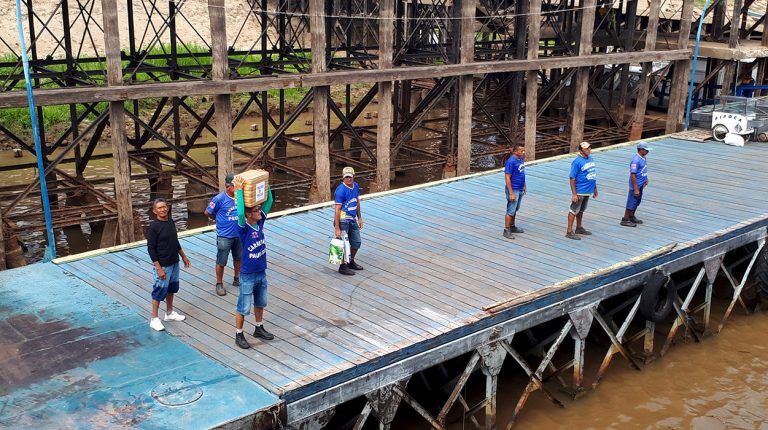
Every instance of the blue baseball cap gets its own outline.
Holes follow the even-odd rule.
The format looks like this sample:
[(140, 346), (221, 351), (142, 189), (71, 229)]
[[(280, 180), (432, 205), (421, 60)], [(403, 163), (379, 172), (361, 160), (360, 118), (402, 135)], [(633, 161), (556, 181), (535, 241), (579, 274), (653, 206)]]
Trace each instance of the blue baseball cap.
[(650, 151), (652, 148), (645, 142), (641, 142), (636, 146), (637, 150), (643, 150)]

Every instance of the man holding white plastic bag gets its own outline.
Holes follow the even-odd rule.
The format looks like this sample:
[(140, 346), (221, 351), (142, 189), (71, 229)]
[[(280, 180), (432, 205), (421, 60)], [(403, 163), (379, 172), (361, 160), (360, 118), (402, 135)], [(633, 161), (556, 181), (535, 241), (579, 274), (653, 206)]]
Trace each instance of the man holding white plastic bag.
[(360, 204), (360, 188), (358, 183), (354, 181), (354, 169), (348, 166), (343, 169), (342, 173), (343, 177), (343, 181), (336, 189), (334, 194), (335, 198), (335, 212), (334, 217), (335, 237), (342, 240), (342, 234), (344, 234), (349, 242), (349, 252), (344, 253), (349, 257), (343, 259), (338, 272), (345, 275), (354, 275), (356, 270), (363, 270), (363, 267), (355, 262), (355, 257), (361, 245), (361, 238), (360, 231), (363, 227), (363, 221)]

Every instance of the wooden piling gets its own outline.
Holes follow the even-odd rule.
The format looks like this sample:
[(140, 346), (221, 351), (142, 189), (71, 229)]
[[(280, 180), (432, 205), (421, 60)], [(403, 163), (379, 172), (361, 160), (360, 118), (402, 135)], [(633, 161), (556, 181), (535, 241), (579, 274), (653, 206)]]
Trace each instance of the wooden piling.
[[(651, 81), (651, 77), (653, 62), (643, 62), (635, 110), (633, 118), (629, 140), (638, 140), (642, 138), (643, 129), (645, 116)], [(651, 0), (649, 8), (649, 17), (646, 31), (645, 50), (650, 51), (655, 50), (661, 4), (660, 0)]]
[[(329, 132), (329, 113), (328, 100), (331, 86), (325, 85), (313, 87), (314, 98), (313, 103), (314, 166), (315, 168), (312, 187), (310, 191), (310, 204), (331, 200), (330, 171)], [(309, 0), (312, 64), (311, 70), (313, 74), (326, 72), (328, 57), (326, 50), (327, 40), (325, 25), (325, 0)]]
[[(473, 74), (457, 77), (458, 111), (457, 135), (458, 151), (456, 173), (460, 176), (469, 174), (470, 170), (472, 135), (473, 79)], [(476, 0), (461, 0), (460, 59), (461, 64), (473, 63), (474, 58), (475, 29), (473, 25), (476, 5)]]
[[(590, 66), (582, 66), (577, 70), (574, 89), (572, 94), (573, 98), (573, 112), (571, 126), (570, 151), (575, 153), (579, 144), (583, 141), (585, 117), (587, 105)], [(582, 5), (581, 16), (579, 22), (579, 28), (580, 36), (578, 53), (579, 57), (591, 55), (592, 47), (592, 40), (594, 24), (596, 0), (585, 0)]]
[[(696, 79), (691, 74), (691, 59), (683, 59), (675, 61), (674, 66), (674, 72), (671, 89), (671, 93), (668, 102), (667, 120), (666, 124), (665, 133), (669, 134), (681, 130), (684, 121), (684, 117), (687, 101), (687, 94), (690, 79)], [(680, 31), (677, 46), (680, 50), (687, 48), (690, 37), (692, 14), (694, 4), (694, 0), (684, 0), (680, 24)]]
[[(224, 189), (226, 175), (234, 171), (231, 102), (231, 96), (227, 94), (215, 94), (214, 99), (216, 126), (218, 163), (217, 168), (217, 176), (219, 189)], [(227, 47), (225, 0), (208, 0), (209, 13), (211, 30), (211, 48), (212, 62), (211, 73), (213, 81), (224, 81), (229, 79), (229, 71)]]
[[(118, 226), (122, 244), (134, 241), (133, 213), (130, 184), (130, 161), (128, 157), (127, 139), (126, 138), (124, 109), (122, 101), (110, 101), (109, 106), (109, 117), (111, 132), (111, 140), (113, 156), (115, 196), (118, 215)], [(107, 85), (111, 87), (122, 86), (122, 67), (117, 9), (117, 0), (102, 0), (102, 5), (107, 73)]]
[[(385, 191), (390, 189), (390, 177), (391, 159), (390, 155), (392, 128), (391, 130), (393, 108), (392, 103), (392, 96), (393, 86), (392, 81), (383, 81), (378, 83), (378, 104), (379, 114), (377, 124), (377, 148), (376, 152), (377, 162), (375, 183), (377, 191)], [(381, 0), (379, 4), (379, 61), (378, 68), (382, 70), (393, 68), (394, 0)]]
[(7, 268), (6, 263), (5, 243), (4, 236), (4, 226), (2, 216), (2, 211), (0, 207), (0, 270), (4, 270)]
[[(536, 157), (536, 145), (537, 115), (538, 105), (537, 101), (538, 93), (538, 71), (533, 70), (526, 73), (526, 102), (525, 125), (525, 146), (526, 160), (534, 160)], [(527, 60), (534, 60), (538, 58), (539, 51), (541, 11), (541, 0), (530, 0), (528, 20), (528, 45)]]

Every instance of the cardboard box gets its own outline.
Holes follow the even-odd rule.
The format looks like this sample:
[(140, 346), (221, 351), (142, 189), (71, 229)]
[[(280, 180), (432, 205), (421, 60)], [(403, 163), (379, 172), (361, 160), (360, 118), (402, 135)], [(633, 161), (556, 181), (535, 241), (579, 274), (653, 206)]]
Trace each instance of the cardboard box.
[(243, 187), (244, 199), (244, 203), (246, 207), (252, 207), (261, 204), (267, 200), (267, 187), (269, 178), (269, 174), (266, 170), (258, 169), (250, 170), (240, 173), (238, 176), (245, 180)]

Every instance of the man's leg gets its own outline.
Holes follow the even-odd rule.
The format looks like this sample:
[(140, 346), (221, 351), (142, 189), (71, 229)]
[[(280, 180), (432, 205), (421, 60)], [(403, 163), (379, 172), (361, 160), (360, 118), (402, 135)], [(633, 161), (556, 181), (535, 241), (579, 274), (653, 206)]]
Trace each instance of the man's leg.
[(267, 304), (267, 282), (266, 273), (257, 276), (256, 286), (254, 289), (254, 306), (255, 330), (252, 336), (266, 340), (271, 340), (275, 337), (265, 329), (263, 325), (263, 321), (264, 309)]
[(169, 293), (166, 297), (166, 315), (172, 313), (173, 311), (173, 307), (174, 293)]
[(582, 229), (583, 227), (582, 225), (583, 211), (581, 211), (575, 216), (576, 222), (576, 229)]
[(244, 278), (240, 287), (236, 308), (235, 317), (235, 327), (236, 329), (235, 342), (237, 346), (243, 349), (247, 349), (251, 347), (245, 338), (243, 331), (243, 328), (245, 317), (248, 314), (253, 302), (253, 295), (254, 285), (252, 275), (244, 275)]
[(505, 214), (505, 229), (509, 229), (510, 228), (514, 221), (514, 217), (510, 216), (509, 214)]
[(223, 281), (224, 270), (224, 266), (217, 264), (216, 265), (215, 269), (216, 277), (216, 283), (220, 285)]
[(154, 300), (150, 301), (152, 302), (152, 318), (158, 318), (159, 306), (160, 301), (152, 299)]
[(241, 267), (241, 260), (239, 259), (236, 260), (235, 259), (233, 263), (234, 267), (234, 278), (235, 280), (239, 280), (239, 276)]
[(571, 233), (573, 232), (572, 228), (574, 221), (575, 217), (573, 213), (569, 211), (568, 213), (567, 232), (567, 233)]

